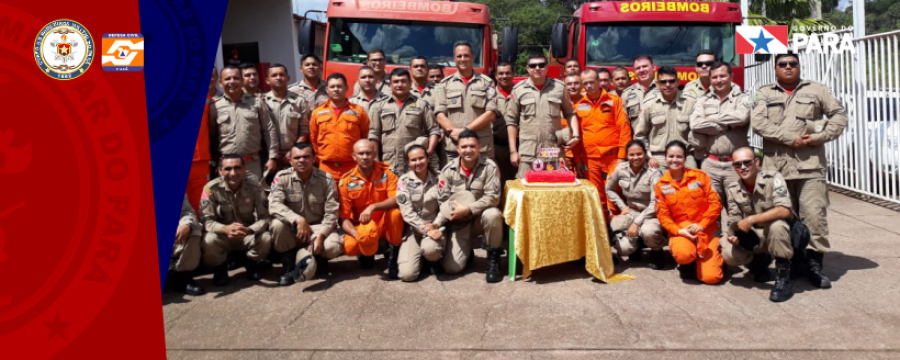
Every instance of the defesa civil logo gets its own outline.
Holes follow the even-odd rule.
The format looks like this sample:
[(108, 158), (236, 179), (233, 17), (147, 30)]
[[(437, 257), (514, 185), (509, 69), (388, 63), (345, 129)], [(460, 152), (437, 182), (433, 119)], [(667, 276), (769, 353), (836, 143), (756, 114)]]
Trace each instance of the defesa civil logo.
[(73, 20), (61, 19), (49, 23), (38, 33), (34, 45), (34, 56), (37, 64), (44, 74), (55, 79), (64, 80), (74, 79), (86, 72), (91, 64), (94, 54), (94, 42), (88, 30), (81, 24)]
[(121, 34), (104, 34), (101, 42), (102, 48), (102, 66), (105, 71), (142, 71), (144, 64), (144, 39), (141, 33), (123, 33)]

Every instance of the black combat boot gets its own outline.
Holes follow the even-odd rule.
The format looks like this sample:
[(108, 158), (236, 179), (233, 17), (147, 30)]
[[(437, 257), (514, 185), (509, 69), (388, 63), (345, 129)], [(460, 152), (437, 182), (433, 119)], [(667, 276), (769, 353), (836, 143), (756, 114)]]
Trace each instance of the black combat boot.
[(500, 270), (500, 259), (501, 249), (496, 249), (490, 248), (487, 250), (488, 254), (488, 268), (486, 272), (486, 281), (489, 283), (496, 283), (502, 280), (503, 276)]
[(214, 274), (213, 283), (215, 286), (222, 287), (227, 285), (229, 281), (228, 268), (227, 262), (222, 264), (214, 268)]
[(375, 264), (375, 261), (374, 256), (369, 256), (361, 255), (357, 257), (359, 261), (361, 269), (368, 270), (374, 268)]
[(183, 277), (183, 284), (184, 282), (183, 292), (188, 295), (195, 296), (200, 296), (206, 293), (203, 287), (200, 286), (194, 282), (191, 272), (179, 272), (178, 274)]
[[(291, 274), (292, 280), (298, 282), (302, 282), (307, 280), (311, 280), (315, 275), (318, 269), (315, 257), (308, 255), (296, 262), (296, 265), (293, 269)], [(327, 264), (327, 259), (325, 263)]]
[(790, 272), (791, 264), (789, 259), (776, 258), (776, 270), (775, 285), (770, 294), (770, 301), (775, 302), (782, 302), (790, 299), (793, 295), (792, 283), (790, 277)]
[(314, 259), (317, 265), (315, 275), (319, 277), (323, 277), (330, 274), (329, 260), (319, 255), (315, 255)]
[(429, 268), (430, 273), (435, 276), (444, 273), (443, 267), (441, 262), (440, 260), (438, 261), (433, 261), (435, 262), (427, 261), (426, 263)]
[(261, 265), (261, 262), (248, 259), (245, 265), (245, 271), (247, 279), (253, 281), (257, 281), (261, 279), (261, 273), (260, 269)]
[(279, 286), (289, 286), (295, 282), (292, 273), (294, 271), (296, 260), (297, 249), (292, 249), (283, 254), (281, 259), (282, 265), (284, 272), (279, 281)]
[(656, 270), (663, 270), (665, 265), (665, 251), (661, 249), (656, 250), (651, 250), (649, 253), (649, 261), (648, 265), (651, 269)]
[(824, 254), (810, 249), (807, 252), (807, 257), (809, 266), (809, 270), (808, 278), (812, 285), (822, 289), (827, 289), (831, 288), (831, 280), (823, 273), (823, 260)]
[(769, 270), (769, 265), (772, 260), (771, 256), (767, 254), (755, 254), (749, 266), (750, 271), (753, 275), (753, 280), (756, 282), (763, 283), (771, 281), (771, 278)]
[(388, 256), (389, 257), (388, 270), (388, 278), (391, 280), (399, 280), (399, 265), (398, 265), (400, 250), (400, 245), (390, 245)]
[(696, 261), (691, 263), (678, 266), (679, 275), (682, 280), (688, 280), (697, 279), (697, 266)]

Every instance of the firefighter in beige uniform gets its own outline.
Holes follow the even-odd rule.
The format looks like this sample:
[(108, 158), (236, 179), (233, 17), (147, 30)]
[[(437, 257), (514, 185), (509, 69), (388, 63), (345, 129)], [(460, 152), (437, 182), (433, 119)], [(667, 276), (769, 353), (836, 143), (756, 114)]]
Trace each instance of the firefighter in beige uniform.
[(445, 133), (441, 165), (449, 163), (451, 159), (455, 160), (459, 155), (456, 148), (459, 134), (466, 129), (473, 131), (478, 134), (482, 155), (494, 159), (492, 122), (499, 113), (493, 80), (482, 74), (475, 72), (472, 66), (472, 45), (466, 42), (457, 42), (454, 47), (454, 58), (458, 71), (452, 75), (441, 80), (436, 90), (435, 103), (435, 113), (436, 119)]
[[(307, 109), (307, 102), (305, 98), (294, 92), (288, 91), (286, 82), (290, 79), (283, 65), (276, 65), (268, 69), (268, 75), (267, 80), (272, 90), (264, 95), (264, 101), (275, 123), (278, 136), (278, 144), (277, 149), (280, 154), (287, 154), (295, 143), (304, 142), (308, 139), (309, 129), (309, 116), (311, 109)], [(280, 169), (289, 168), (289, 162), (285, 159), (280, 159)]]
[(202, 245), (204, 264), (214, 268), (214, 285), (223, 286), (229, 281), (225, 260), (230, 251), (246, 251), (247, 259), (247, 276), (252, 280), (259, 280), (259, 262), (267, 257), (271, 247), (271, 236), (268, 230), (269, 224), (269, 214), (265, 192), (257, 179), (251, 176), (246, 176), (245, 163), (240, 157), (228, 154), (219, 163), (219, 177), (211, 181), (205, 186), (201, 195), (201, 216), (206, 232)]
[(406, 153), (415, 167), (398, 179), (397, 199), (404, 221), (407, 225), (400, 250), (398, 264), (400, 279), (407, 282), (416, 280), (420, 273), (422, 257), (428, 262), (433, 273), (439, 272), (441, 259), (444, 251), (444, 240), (439, 228), (434, 222), (439, 212), (438, 191), (438, 174), (429, 171), (427, 156), (424, 147), (414, 144), (406, 147)]
[[(665, 156), (666, 145), (673, 140), (677, 140), (694, 145), (693, 141), (689, 143), (689, 122), (695, 99), (686, 98), (678, 88), (677, 71), (671, 67), (662, 67), (658, 73), (658, 81), (660, 88), (655, 95), (644, 100), (640, 117), (637, 122), (634, 139), (643, 141), (648, 145), (651, 155), (648, 159), (651, 167), (657, 167), (664, 172), (668, 168)], [(685, 154), (685, 168), (697, 168), (695, 158), (689, 154)]]
[(822, 288), (831, 288), (831, 282), (822, 271), (824, 253), (829, 251), (830, 245), (828, 238), (827, 209), (829, 203), (826, 182), (827, 164), (825, 144), (836, 139), (841, 135), (848, 123), (846, 112), (829, 88), (819, 83), (808, 80), (801, 80), (798, 56), (794, 54), (781, 54), (776, 56), (776, 82), (759, 88), (752, 98), (751, 126), (763, 139), (763, 170), (774, 170), (780, 172), (785, 178), (794, 208), (800, 220), (809, 227), (811, 239), (807, 253), (810, 280), (813, 285)]
[(723, 260), (729, 265), (738, 266), (750, 264), (750, 270), (757, 282), (766, 282), (770, 280), (769, 267), (773, 256), (776, 261), (776, 284), (769, 299), (775, 302), (785, 301), (792, 296), (792, 290), (790, 279), (791, 259), (794, 252), (791, 239), (791, 228), (787, 220), (791, 218), (791, 199), (785, 180), (779, 172), (770, 170), (759, 171), (760, 162), (750, 147), (742, 147), (733, 152), (735, 174), (739, 174), (739, 179), (727, 186), (728, 195), (727, 210), (730, 216), (725, 230), (727, 234), (720, 243)]
[(329, 99), (326, 90), (326, 83), (321, 77), (321, 61), (317, 55), (311, 54), (306, 54), (301, 59), (301, 71), (304, 77), (297, 82), (289, 85), (288, 90), (302, 96), (307, 102), (307, 108), (310, 112)]
[[(467, 262), (474, 238), (482, 233), (488, 249), (488, 268), (486, 272), (486, 281), (490, 283), (499, 282), (502, 278), (499, 265), (502, 248), (502, 213), (497, 207), (500, 197), (500, 188), (499, 170), (495, 163), (479, 152), (480, 142), (475, 140), (481, 137), (472, 131), (465, 131), (459, 135), (459, 158), (453, 160), (441, 171), (438, 182), (438, 193), (442, 209), (434, 223), (439, 227), (447, 225), (448, 238), (442, 264), (446, 272), (452, 274), (461, 272)], [(445, 214), (444, 207), (452, 208), (452, 214)]]
[[(529, 57), (528, 64), (529, 79), (516, 85), (513, 89), (505, 115), (509, 138), (518, 140), (518, 146), (510, 142), (511, 163), (518, 167), (517, 178), (524, 178), (524, 174), (532, 168), (532, 163), (537, 159), (539, 148), (558, 147), (567, 144), (558, 136), (563, 133), (570, 134), (572, 139), (567, 141), (569, 146), (573, 146), (580, 142), (580, 125), (564, 83), (556, 79), (547, 79), (547, 59), (538, 53)], [(562, 115), (569, 119), (569, 131), (562, 131)]]
[[(666, 244), (666, 234), (656, 216), (654, 196), (654, 187), (662, 175), (659, 169), (649, 167), (646, 162), (647, 155), (643, 142), (633, 140), (626, 146), (628, 161), (619, 163), (609, 175), (605, 189), (609, 202), (619, 209), (619, 214), (612, 218), (610, 225), (612, 231), (623, 233), (617, 244), (618, 256), (629, 256), (636, 251), (640, 251), (638, 244), (638, 238), (642, 238), (646, 246), (650, 248), (650, 267), (655, 270), (662, 270), (663, 266), (664, 254), (663, 248)], [(636, 233), (629, 237), (629, 229), (632, 225), (636, 225)]]
[(201, 249), (200, 240), (202, 227), (186, 195), (185, 195), (182, 206), (180, 218), (172, 251), (169, 269), (170, 273), (166, 284), (177, 291), (196, 296), (204, 294), (205, 290), (194, 282), (191, 272), (199, 266), (201, 255)]
[(261, 145), (264, 141), (267, 148), (269, 160), (266, 165), (267, 169), (274, 170), (278, 167), (276, 161), (278, 157), (278, 140), (277, 131), (267, 107), (260, 97), (243, 92), (241, 85), (240, 71), (236, 68), (227, 66), (222, 70), (221, 81), (226, 94), (215, 97), (209, 111), (209, 119), (211, 135), (211, 140), (217, 140), (219, 154), (236, 154), (241, 156), (246, 163), (244, 167), (258, 178), (262, 180), (262, 167), (260, 161), (259, 153), (262, 149)]
[[(736, 149), (749, 146), (748, 136), (750, 107), (748, 103), (749, 96), (731, 82), (731, 66), (723, 63), (714, 63), (710, 71), (712, 91), (696, 100), (690, 119), (691, 136), (700, 151), (694, 152), (707, 154), (706, 159), (702, 161), (701, 169), (709, 175), (712, 187), (719, 194), (720, 202), (727, 205), (726, 188), (740, 179), (732, 166), (732, 152)], [(727, 215), (721, 219), (722, 224), (728, 223)]]
[(370, 122), (369, 139), (379, 142), (382, 148), (382, 161), (389, 163), (395, 174), (404, 174), (409, 170), (408, 161), (405, 155), (405, 147), (413, 142), (426, 148), (429, 155), (429, 165), (436, 174), (439, 170), (439, 163), (436, 152), (441, 131), (434, 118), (434, 114), (431, 107), (426, 101), (410, 95), (409, 88), (411, 83), (409, 73), (406, 69), (398, 68), (390, 72), (391, 85), (394, 92), (392, 96), (373, 105), (370, 114)]
[(283, 287), (297, 281), (309, 280), (315, 273), (316, 263), (312, 255), (322, 255), (324, 261), (338, 257), (342, 251), (342, 243), (337, 232), (337, 215), (339, 208), (339, 194), (334, 180), (331, 175), (314, 167), (315, 155), (313, 148), (309, 143), (300, 143), (293, 146), (288, 156), (292, 168), (280, 171), (275, 177), (269, 197), (269, 208), (273, 218), (270, 226), (272, 233), (274, 250), (283, 254), (283, 265), (285, 272), (279, 282)]
[[(382, 92), (381, 88), (376, 88), (374, 77), (374, 70), (367, 66), (362, 66), (358, 72), (358, 79), (355, 86), (359, 87), (360, 92), (354, 92), (353, 96), (349, 98), (349, 102), (361, 106), (369, 115), (372, 105), (375, 103), (390, 97), (390, 87), (387, 88), (386, 92)], [(386, 78), (382, 84), (386, 84), (387, 80)], [(371, 114), (368, 118), (372, 119)]]
[(639, 119), (644, 101), (659, 94), (653, 91), (658, 87), (655, 81), (654, 83), (655, 66), (650, 56), (643, 55), (635, 57), (633, 61), (634, 72), (635, 78), (639, 81), (624, 89), (619, 96), (623, 101), (625, 109), (634, 134), (637, 128), (636, 123)]

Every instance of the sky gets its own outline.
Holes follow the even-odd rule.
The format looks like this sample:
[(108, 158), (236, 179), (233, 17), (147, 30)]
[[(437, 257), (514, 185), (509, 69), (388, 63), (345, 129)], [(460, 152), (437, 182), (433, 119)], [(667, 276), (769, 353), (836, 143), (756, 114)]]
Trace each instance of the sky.
[[(293, 13), (301, 16), (308, 10), (318, 10), (325, 11), (329, 0), (292, 0)], [(311, 15), (315, 20), (315, 16), (324, 16), (324, 14), (320, 15), (312, 14)]]

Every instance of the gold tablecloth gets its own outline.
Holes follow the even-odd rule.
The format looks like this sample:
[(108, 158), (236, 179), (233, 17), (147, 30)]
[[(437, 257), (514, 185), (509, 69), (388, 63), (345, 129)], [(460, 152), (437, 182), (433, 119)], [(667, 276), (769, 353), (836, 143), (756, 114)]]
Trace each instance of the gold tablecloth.
[(577, 260), (586, 256), (586, 270), (592, 275), (603, 282), (616, 282), (634, 278), (624, 274), (614, 275), (614, 266), (607, 236), (606, 226), (597, 190), (590, 182), (582, 179), (579, 185), (564, 187), (528, 187), (519, 180), (506, 181), (505, 221), (515, 232), (515, 251), (523, 265), (522, 279), (527, 278), (532, 270), (551, 265)]

